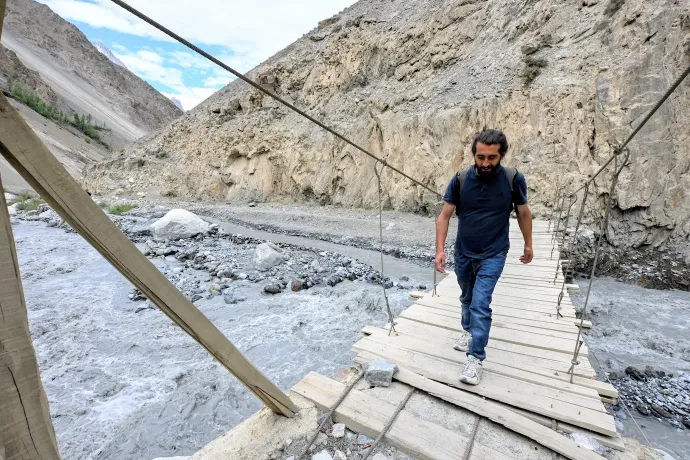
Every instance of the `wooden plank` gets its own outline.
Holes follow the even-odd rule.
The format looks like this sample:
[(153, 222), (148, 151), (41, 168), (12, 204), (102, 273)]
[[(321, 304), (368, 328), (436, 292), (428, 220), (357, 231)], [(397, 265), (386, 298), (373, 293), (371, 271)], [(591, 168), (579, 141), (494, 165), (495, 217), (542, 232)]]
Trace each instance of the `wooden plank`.
[[(0, 435), (4, 445), (4, 459), (52, 459), (59, 460), (60, 456), (50, 415), (49, 404), (41, 380), (39, 369), (31, 339), (28, 322), (28, 316), (15, 245), (6, 201), (0, 178), (0, 271), (4, 274), (0, 279), (1, 292), (0, 297)], [(4, 8), (4, 4), (0, 4), (0, 15)]]
[[(557, 337), (575, 340), (577, 337), (577, 330), (574, 325), (569, 325), (570, 331), (566, 330), (559, 325), (555, 325), (551, 328), (543, 327), (546, 323), (534, 326), (530, 325), (520, 324), (520, 320), (512, 321), (508, 321), (501, 315), (493, 314), (491, 327), (505, 328), (552, 337)], [(452, 321), (457, 321), (459, 325), (461, 318), (461, 314), (444, 310), (427, 307), (418, 304), (414, 304), (402, 312), (400, 316), (412, 319), (417, 319), (425, 317), (434, 317), (443, 316)], [(532, 320), (522, 320), (528, 322)]]
[[(492, 350), (502, 350), (536, 359), (543, 359), (552, 361), (561, 369), (564, 365), (567, 370), (571, 362), (573, 351), (563, 352), (549, 350), (496, 340), (490, 340), (486, 348)], [(458, 332), (440, 327), (424, 324), (402, 318), (396, 319), (396, 330), (402, 332), (419, 335), (431, 335), (429, 336), (448, 338), (454, 341), (458, 336)], [(584, 359), (580, 365), (576, 367), (576, 375), (591, 376), (595, 376), (595, 373), (588, 360)], [(580, 374), (581, 371), (588, 374)]]
[[(504, 304), (510, 302), (511, 305), (521, 306), (521, 308), (540, 309), (546, 311), (556, 311), (558, 295), (552, 296), (548, 299), (540, 298), (527, 298), (528, 292), (521, 295), (516, 295), (514, 289), (508, 290), (498, 285), (493, 292), (493, 297), (494, 301), (502, 301)], [(437, 296), (444, 299), (458, 301), (462, 292), (458, 286), (454, 286), (450, 288), (443, 286), (437, 286)], [(575, 307), (570, 300), (564, 298), (561, 303), (561, 308), (573, 314), (576, 312)], [(523, 291), (529, 289), (529, 286), (524, 286)]]
[[(570, 377), (568, 373), (569, 363), (558, 363), (537, 358), (529, 358), (510, 352), (498, 349), (491, 349), (488, 357), (484, 362), (484, 369), (493, 371), (507, 376), (572, 392), (600, 400), (618, 397), (618, 391), (610, 384), (577, 375), (573, 376), (573, 384), (570, 384)], [(427, 334), (423, 335), (400, 331), (397, 336), (388, 336), (388, 329), (367, 326), (363, 329), (363, 333), (371, 335), (375, 338), (388, 340), (397, 346), (417, 351), (461, 365), (465, 364), (465, 354), (453, 349), (454, 339)], [(557, 384), (553, 386), (550, 381), (545, 379), (556, 380), (560, 382), (564, 382), (568, 385)], [(541, 377), (537, 378), (524, 373), (532, 373)], [(582, 390), (573, 386), (588, 389)], [(604, 408), (599, 405), (597, 409)]]
[[(551, 306), (555, 309), (557, 304), (558, 294), (552, 295), (545, 295), (530, 291), (528, 285), (520, 289), (516, 288), (507, 288), (498, 284), (493, 291), (494, 296), (499, 297), (505, 297), (513, 299), (517, 301), (525, 302), (538, 303), (547, 306)], [(456, 297), (460, 297), (461, 291), (459, 287), (451, 287), (439, 285), (436, 292), (443, 296)], [(560, 305), (575, 308), (572, 303), (564, 298)]]
[(368, 344), (359, 351), (366, 351), (426, 377), (491, 399), (504, 402), (513, 406), (534, 412), (584, 428), (588, 430), (611, 436), (616, 435), (616, 426), (612, 416), (603, 412), (566, 402), (572, 395), (552, 389), (544, 396), (544, 387), (501, 376), (489, 375), (477, 385), (466, 385), (459, 381), (461, 370), (460, 366), (449, 366), (446, 361), (416, 352), (390, 347)]
[[(503, 426), (508, 429), (531, 439), (571, 460), (600, 460), (604, 458), (586, 448), (579, 446), (574, 442), (550, 429), (493, 402), (463, 391), (452, 388), (434, 381), (400, 366), (398, 372), (394, 375), (395, 379), (426, 392), (431, 395), (463, 408)], [(366, 363), (374, 356), (357, 356), (356, 361), (362, 364)]]
[(83, 237), (152, 302), (183, 330), (191, 336), (219, 361), (251, 391), (276, 413), (292, 416), (298, 409), (282, 391), (246, 359), (244, 355), (149, 261), (104, 213), (50, 152), (4, 96), (0, 93), (0, 152), (17, 171), (51, 206), (67, 223)]
[[(572, 349), (578, 335), (543, 329), (533, 328), (526, 326), (516, 325), (508, 323), (502, 323), (498, 321), (494, 321), (489, 332), (489, 337), (501, 340), (497, 337), (503, 337), (508, 334), (517, 333), (523, 336), (529, 335), (533, 337), (532, 344), (537, 340), (558, 340), (561, 347), (566, 347), (566, 343), (572, 343)], [(459, 331), (461, 327), (459, 318), (456, 319), (449, 316), (435, 313), (431, 309), (421, 310), (422, 306), (415, 306), (407, 309), (400, 314), (400, 318), (405, 318), (427, 324), (440, 325), (445, 324), (445, 328), (451, 328)]]
[[(527, 311), (500, 306), (491, 303), (492, 317), (504, 321), (509, 321), (528, 326), (538, 327), (566, 332), (571, 331), (577, 331), (575, 320), (559, 318), (554, 314)], [(419, 298), (413, 305), (418, 305), (425, 308), (437, 310), (444, 313), (457, 318), (461, 318), (462, 310), (461, 305), (452, 306), (445, 304), (429, 302)]]
[[(467, 448), (468, 440), (465, 436), (433, 423), (420, 419), (403, 408), (382, 440), (388, 444), (415, 458), (426, 460), (461, 460)], [(339, 423), (343, 423), (351, 430), (362, 433), (375, 439), (395, 412), (396, 405), (357, 390), (352, 390), (335, 410), (334, 420)], [(311, 372), (293, 387), (293, 391), (314, 402), (321, 410), (328, 411), (333, 407), (344, 390), (346, 385), (315, 373)], [(481, 439), (475, 439), (473, 449), (474, 455), (480, 458), (507, 460), (512, 458), (483, 444)]]
[[(556, 318), (556, 306), (545, 308), (536, 304), (519, 302), (511, 302), (498, 296), (493, 296), (491, 306), (501, 307), (522, 312), (544, 315), (548, 317)], [(436, 304), (460, 308), (460, 302), (458, 297), (437, 296), (437, 297), (426, 296), (424, 300)], [(579, 320), (573, 311), (568, 309), (568, 307), (564, 307), (561, 311), (562, 319), (566, 318), (579, 324)]]
[(608, 436), (585, 430), (579, 427), (549, 418), (542, 415), (531, 412), (521, 409), (513, 407), (504, 403), (494, 401), (494, 403), (544, 426), (560, 431), (564, 432), (568, 434), (576, 432), (584, 433), (600, 442), (604, 446), (620, 451), (625, 451), (626, 447), (622, 439), (621, 435), (617, 433), (613, 436)]
[[(558, 318), (555, 312), (551, 313), (514, 308), (496, 304), (492, 302), (491, 306), (493, 313), (501, 316), (514, 318), (527, 319), (552, 324), (557, 324), (567, 326), (579, 326), (580, 320), (569, 318)], [(443, 298), (427, 296), (416, 300), (415, 305), (422, 305), (431, 308), (461, 313), (462, 309), (460, 302), (457, 300), (449, 302), (443, 302)], [(583, 325), (586, 329), (592, 326), (591, 321), (584, 320)]]
[[(491, 328), (489, 335), (491, 340), (500, 340), (506, 342), (520, 344), (542, 349), (558, 351), (572, 354), (575, 346), (574, 341), (557, 337), (538, 336), (531, 334), (513, 330), (508, 330), (501, 328)], [(423, 317), (413, 318), (401, 315), (401, 318), (447, 329), (456, 332), (460, 332), (461, 326), (459, 323), (453, 324), (442, 317), (426, 318)], [(588, 349), (586, 345), (582, 345), (580, 353), (580, 356), (588, 356)]]
[[(479, 385), (481, 390), (489, 393), (499, 387), (510, 388), (516, 385), (521, 386), (521, 391), (526, 392), (540, 398), (550, 398), (595, 411), (606, 412), (596, 391), (563, 381), (549, 378), (542, 375), (513, 368), (498, 363), (493, 359), (486, 359), (484, 363), (484, 375)], [(424, 345), (424, 341), (410, 336), (399, 336), (384, 337), (377, 335), (372, 335), (361, 339), (354, 344), (352, 349), (358, 352), (365, 351), (379, 354), (379, 350), (389, 350), (394, 349), (404, 352), (410, 352), (418, 356), (433, 359), (435, 363), (457, 371), (458, 378), (466, 360), (466, 355), (451, 348), (444, 351), (429, 345)]]

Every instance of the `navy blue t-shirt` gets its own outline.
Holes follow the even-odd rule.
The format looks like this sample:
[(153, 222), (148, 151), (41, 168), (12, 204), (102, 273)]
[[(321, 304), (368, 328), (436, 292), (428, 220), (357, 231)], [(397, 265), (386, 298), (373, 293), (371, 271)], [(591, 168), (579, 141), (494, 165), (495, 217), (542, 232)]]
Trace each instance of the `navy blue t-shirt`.
[(503, 167), (499, 166), (498, 172), (489, 179), (477, 176), (474, 168), (470, 169), (463, 185), (462, 195), (460, 197), (459, 182), (456, 173), (451, 180), (444, 195), (443, 200), (456, 206), (456, 213), (459, 220), (457, 237), (455, 247), (455, 256), (461, 254), (469, 258), (484, 259), (494, 256), (509, 249), (509, 220), (512, 208), (512, 202), (516, 205), (523, 205), (527, 203), (527, 187), (524, 175), (518, 172), (514, 181), (514, 189), (512, 193), (507, 173)]

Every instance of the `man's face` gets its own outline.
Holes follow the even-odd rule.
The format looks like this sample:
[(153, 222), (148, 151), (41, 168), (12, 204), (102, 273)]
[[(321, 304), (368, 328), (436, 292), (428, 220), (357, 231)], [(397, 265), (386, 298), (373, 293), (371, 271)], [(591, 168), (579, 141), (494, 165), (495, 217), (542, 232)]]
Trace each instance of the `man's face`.
[(474, 157), (477, 170), (481, 176), (490, 176), (494, 174), (501, 161), (501, 156), (499, 152), (500, 144), (491, 144), (489, 145), (478, 142), (476, 145), (476, 152)]

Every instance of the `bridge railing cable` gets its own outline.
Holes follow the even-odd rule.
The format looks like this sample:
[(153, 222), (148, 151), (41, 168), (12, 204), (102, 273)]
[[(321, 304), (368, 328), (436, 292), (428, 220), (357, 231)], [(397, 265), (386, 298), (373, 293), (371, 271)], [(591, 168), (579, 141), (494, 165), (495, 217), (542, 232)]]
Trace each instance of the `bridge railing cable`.
[[(670, 96), (690, 73), (689, 65), (678, 77), (638, 125), (623, 142), (615, 147), (613, 153), (607, 161), (590, 177), (578, 188), (569, 195), (576, 198), (579, 192), (584, 190), (579, 217), (568, 247), (571, 254), (575, 246), (584, 211), (585, 205), (591, 185), (595, 179), (613, 163), (614, 164), (609, 192), (605, 199), (605, 210), (599, 234), (596, 239), (593, 262), (589, 277), (585, 300), (580, 316), (580, 322), (569, 373), (571, 384), (573, 380), (575, 366), (579, 364), (579, 353), (584, 342), (582, 336), (583, 323), (586, 319), (593, 281), (595, 276), (603, 244), (607, 233), (613, 197), (620, 174), (627, 165), (630, 158), (629, 144)], [(557, 234), (559, 233), (564, 201), (561, 200), (554, 238), (557, 240)], [(559, 307), (563, 297), (566, 278), (557, 300)], [(570, 260), (569, 266), (574, 272), (574, 260)], [(563, 242), (567, 231), (567, 218), (566, 220)], [(551, 215), (555, 214), (556, 202)], [(559, 190), (556, 190), (556, 197), (558, 197)], [(622, 155), (622, 160), (619, 165), (619, 159)], [(565, 249), (564, 244), (559, 249)]]

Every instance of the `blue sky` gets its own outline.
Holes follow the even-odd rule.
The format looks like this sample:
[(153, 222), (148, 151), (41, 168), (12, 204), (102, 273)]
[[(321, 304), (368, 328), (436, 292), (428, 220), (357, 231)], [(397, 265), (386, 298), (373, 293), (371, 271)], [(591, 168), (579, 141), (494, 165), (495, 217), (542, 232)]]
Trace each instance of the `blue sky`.
[[(265, 0), (261, 1), (185, 0), (130, 0), (128, 3), (239, 71), (246, 72), (312, 29), (319, 21), (335, 14), (352, 4), (355, 0)], [(58, 14), (78, 27), (92, 42), (99, 41), (106, 45), (129, 69), (167, 96), (177, 98), (187, 111), (233, 80), (232, 75), (179, 44), (108, 0), (37, 0), (46, 4)]]

